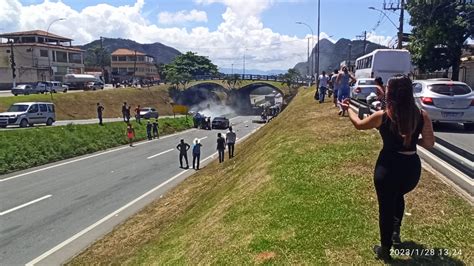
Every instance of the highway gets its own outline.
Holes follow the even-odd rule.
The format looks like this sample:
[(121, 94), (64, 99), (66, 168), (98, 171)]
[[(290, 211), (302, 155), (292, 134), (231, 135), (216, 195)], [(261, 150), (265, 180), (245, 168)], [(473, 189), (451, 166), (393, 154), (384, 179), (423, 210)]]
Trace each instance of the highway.
[(434, 126), (435, 136), (442, 139), (451, 144), (473, 154), (474, 154), (474, 132), (465, 130), (461, 124), (451, 124), (444, 123)]
[[(3, 176), (0, 176), (0, 260), (2, 265), (22, 265), (29, 264), (48, 265), (61, 263), (85, 247), (97, 238), (111, 230), (116, 225), (176, 184), (195, 171), (179, 168), (178, 155), (176, 146), (182, 137), (191, 145), (193, 139), (200, 138), (203, 145), (201, 157), (201, 168), (215, 156), (217, 133), (225, 130), (201, 130), (193, 129), (178, 134), (162, 137), (161, 139), (137, 143), (135, 147), (122, 146), (117, 148)], [(230, 119), (239, 140), (249, 135), (263, 125), (250, 122), (256, 117), (250, 116), (240, 116)], [(243, 153), (237, 145), (236, 153)], [(190, 165), (192, 166), (192, 156), (189, 152)]]

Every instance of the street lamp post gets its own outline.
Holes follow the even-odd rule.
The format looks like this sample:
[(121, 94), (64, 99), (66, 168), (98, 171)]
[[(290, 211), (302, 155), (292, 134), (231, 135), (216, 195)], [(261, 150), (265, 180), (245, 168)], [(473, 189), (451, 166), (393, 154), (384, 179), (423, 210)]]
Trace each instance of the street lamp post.
[[(311, 63), (310, 61), (309, 44), (309, 40), (308, 38), (308, 43), (307, 60), (307, 64), (311, 66), (307, 68), (307, 72), (311, 72), (307, 74), (310, 75), (312, 80), (313, 74), (313, 65), (314, 67), (313, 58), (315, 57), (311, 57)], [(308, 27), (310, 29), (311, 33), (311, 46), (314, 47), (314, 38), (313, 40), (314, 33), (311, 27), (306, 23), (297, 21), (296, 24), (304, 25)]]
[[(65, 18), (59, 18), (54, 20), (48, 25), (46, 33), (46, 38), (45, 42), (47, 42), (47, 38), (49, 37), (49, 30), (52, 24), (54, 24), (56, 22), (65, 20)], [(51, 61), (52, 53), (55, 51), (51, 50), (51, 55), (48, 54), (48, 58), (49, 74), (50, 81), (53, 73), (51, 65)]]
[(318, 45), (317, 50), (317, 63), (316, 80), (316, 84), (319, 85), (318, 82), (320, 67), (320, 0), (318, 0), (318, 14), (317, 31), (318, 31), (317, 36), (318, 34), (317, 39), (318, 43), (316, 44)]
[(397, 49), (401, 49), (402, 48), (403, 36), (403, 19), (404, 15), (403, 0), (402, 3), (400, 17), (400, 25), (398, 26), (394, 23), (388, 15), (382, 10), (378, 9), (374, 7), (369, 7), (369, 9), (374, 10), (379, 12), (386, 17), (397, 30), (398, 34), (397, 32), (398, 40)]

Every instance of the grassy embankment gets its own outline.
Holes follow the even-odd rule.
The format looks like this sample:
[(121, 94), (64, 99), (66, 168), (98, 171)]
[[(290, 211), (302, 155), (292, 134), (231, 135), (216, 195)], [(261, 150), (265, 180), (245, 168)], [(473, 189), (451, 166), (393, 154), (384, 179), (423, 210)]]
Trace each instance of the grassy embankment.
[[(212, 163), (127, 221), (71, 261), (72, 265), (109, 264), (145, 265), (188, 264), (256, 264), (260, 263), (293, 264), (371, 264), (380, 263), (375, 260), (371, 248), (379, 240), (376, 196), (372, 179), (373, 168), (380, 146), (380, 138), (376, 131), (357, 132), (346, 118), (339, 118), (331, 104), (316, 105), (311, 90), (301, 92), (281, 115), (237, 147), (235, 158), (222, 164)], [(453, 254), (449, 256), (425, 256), (397, 257), (397, 262), (422, 264), (463, 263), (474, 265), (474, 209), (445, 184), (428, 172), (424, 171), (417, 189), (407, 196), (406, 213), (402, 233), (405, 246), (414, 249), (430, 248), (443, 249)]]
[(56, 115), (58, 120), (81, 119), (94, 118), (97, 116), (96, 111), (96, 103), (100, 102), (105, 106), (104, 117), (122, 117), (121, 108), (123, 102), (126, 102), (134, 108), (139, 104), (143, 107), (155, 107), (160, 115), (172, 115), (172, 109), (168, 92), (169, 85), (161, 85), (148, 88), (124, 88), (99, 91), (92, 91), (72, 93), (42, 94), (37, 94), (6, 97), (0, 97), (0, 112), (5, 111), (12, 104), (18, 102), (41, 101), (54, 102), (56, 106)]
[[(32, 128), (27, 130), (1, 131), (0, 146), (0, 174), (3, 174), (73, 157), (90, 153), (121, 145), (128, 143), (126, 136), (126, 125), (122, 122), (116, 122), (112, 123), (105, 123), (103, 127), (96, 124), (84, 125), (71, 125), (55, 127)], [(187, 129), (192, 127), (192, 118), (178, 117), (180, 118), (167, 118), (159, 119), (159, 127), (160, 135), (168, 134)], [(136, 140), (142, 140), (146, 138), (146, 123), (139, 124), (132, 121), (136, 134)]]

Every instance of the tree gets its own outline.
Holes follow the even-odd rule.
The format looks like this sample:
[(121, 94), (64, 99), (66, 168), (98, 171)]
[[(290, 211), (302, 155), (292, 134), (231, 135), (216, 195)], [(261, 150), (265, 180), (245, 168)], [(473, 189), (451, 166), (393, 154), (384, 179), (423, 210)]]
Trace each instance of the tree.
[(87, 66), (110, 66), (111, 62), (111, 55), (105, 48), (101, 48), (99, 47), (101, 46), (97, 45), (93, 47), (86, 50), (86, 56), (84, 60), (84, 64)]
[(466, 0), (459, 1), (447, 0), (435, 0), (429, 1), (413, 0), (407, 2), (407, 9), (411, 16), (410, 23), (413, 27), (410, 39), (409, 49), (412, 54), (413, 61), (419, 68), (423, 72), (452, 68), (452, 76), (453, 80), (458, 80), (460, 63), (463, 45), (468, 38), (473, 36), (474, 28), (474, 5)]
[(287, 86), (291, 88), (293, 85), (297, 84), (297, 82), (300, 77), (300, 73), (294, 68), (290, 68), (287, 73), (283, 75), (283, 79)]
[(178, 86), (181, 84), (185, 87), (187, 83), (197, 76), (210, 76), (215, 75), (219, 72), (217, 66), (212, 63), (208, 58), (203, 56), (199, 56), (195, 53), (191, 52), (186, 53), (178, 56), (169, 64), (164, 66), (164, 73), (168, 82), (169, 81), (176, 86)]

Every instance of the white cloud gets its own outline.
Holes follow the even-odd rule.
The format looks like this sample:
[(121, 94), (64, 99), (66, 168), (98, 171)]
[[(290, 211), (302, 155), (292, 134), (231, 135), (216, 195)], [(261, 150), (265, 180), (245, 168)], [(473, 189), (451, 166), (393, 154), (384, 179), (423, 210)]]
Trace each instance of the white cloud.
[(208, 22), (207, 13), (203, 11), (193, 10), (189, 11), (183, 10), (175, 13), (167, 12), (159, 12), (158, 17), (159, 23), (164, 24), (180, 24), (182, 23), (195, 21), (196, 22)]
[[(115, 6), (104, 4), (89, 6), (81, 10), (74, 10), (62, 1), (52, 1), (46, 0), (40, 4), (28, 5), (22, 5), (19, 0), (0, 0), (0, 26), (5, 31), (15, 31), (39, 29), (46, 30), (50, 22), (63, 16), (67, 20), (55, 22), (50, 28), (51, 32), (75, 39), (74, 44), (83, 44), (96, 40), (101, 36), (113, 38), (122, 38), (131, 39), (141, 43), (148, 43), (159, 42), (174, 47), (182, 52), (193, 51), (208, 57), (221, 67), (230, 67), (234, 64), (236, 70), (242, 67), (244, 53), (246, 58), (246, 68), (266, 70), (273, 69), (287, 69), (306, 59), (307, 39), (278, 33), (269, 28), (264, 26), (260, 18), (261, 13), (272, 5), (276, 0), (195, 0), (200, 4), (220, 3), (226, 5), (225, 11), (222, 15), (222, 21), (214, 31), (206, 27), (183, 28), (177, 27), (162, 27), (149, 21), (144, 14), (150, 10), (144, 10), (145, 0), (138, 0), (132, 5)], [(371, 38), (382, 41), (384, 39), (376, 38), (374, 34)], [(169, 16), (171, 20), (179, 16), (174, 13), (175, 16)], [(321, 37), (328, 37), (326, 33), (321, 33)], [(184, 17), (192, 12), (183, 12)]]
[(389, 47), (392, 47), (396, 42), (397, 36), (388, 36), (378, 35), (374, 32), (368, 32), (367, 35), (367, 40), (371, 42), (375, 43)]

